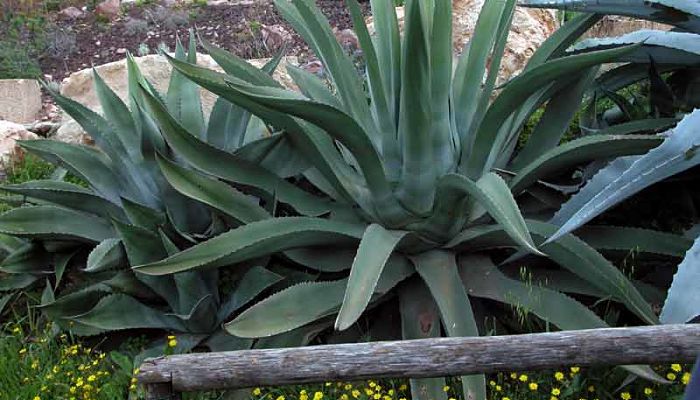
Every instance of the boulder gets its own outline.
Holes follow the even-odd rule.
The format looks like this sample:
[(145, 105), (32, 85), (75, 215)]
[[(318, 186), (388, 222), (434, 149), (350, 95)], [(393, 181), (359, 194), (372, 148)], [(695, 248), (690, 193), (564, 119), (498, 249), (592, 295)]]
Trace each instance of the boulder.
[(614, 37), (619, 36), (642, 29), (650, 29), (667, 31), (673, 28), (673, 26), (635, 18), (611, 15), (606, 15), (585, 34), (585, 36), (591, 38)]
[[(532, 9), (517, 7), (515, 13), (499, 74), (499, 82), (503, 82), (512, 76), (520, 72), (534, 52), (558, 27), (556, 16), (552, 10)], [(480, 12), (485, 0), (453, 0), (453, 50), (455, 55), (460, 55), (472, 35)], [(404, 7), (396, 7), (397, 14), (401, 31), (403, 31), (404, 17)], [(374, 25), (372, 17), (368, 17), (367, 22), (370, 33), (374, 33)]]
[[(86, 69), (72, 74), (62, 81), (61, 94), (81, 103), (96, 112), (102, 112), (93, 84), (92, 69)], [(149, 55), (135, 58), (140, 70), (146, 79), (153, 84), (160, 93), (166, 93), (170, 78), (171, 66), (165, 58), (159, 55)], [(128, 90), (126, 60), (122, 60), (95, 67), (97, 72), (107, 84), (128, 105)], [(59, 140), (75, 143), (89, 143), (90, 141), (77, 123), (71, 120), (68, 116), (64, 114), (64, 121), (53, 138)], [(286, 57), (280, 64), (274, 76), (283, 85), (290, 88), (296, 88), (291, 78), (287, 73), (285, 67), (287, 63), (297, 64), (296, 57)], [(201, 94), (203, 110), (206, 119), (209, 115), (218, 96), (202, 89)], [(198, 64), (211, 69), (222, 71), (209, 55), (198, 54)], [(269, 59), (257, 59), (248, 61), (260, 69)]]
[(107, 19), (112, 20), (118, 17), (121, 11), (121, 7), (120, 0), (104, 0), (96, 6), (95, 10), (95, 14), (99, 16)]
[(41, 92), (39, 84), (36, 80), (28, 79), (4, 79), (0, 81), (0, 120), (5, 120), (23, 124), (32, 122), (37, 119), (42, 108), (42, 103)]
[(60, 11), (59, 14), (60, 14), (67, 17), (72, 19), (76, 19), (81, 17), (85, 14), (84, 13), (83, 11), (73, 6), (70, 6)]
[(19, 140), (31, 140), (40, 138), (37, 135), (25, 129), (23, 125), (8, 121), (0, 120), (0, 170), (4, 170), (5, 166), (11, 162), (22, 156), (23, 152), (16, 142)]

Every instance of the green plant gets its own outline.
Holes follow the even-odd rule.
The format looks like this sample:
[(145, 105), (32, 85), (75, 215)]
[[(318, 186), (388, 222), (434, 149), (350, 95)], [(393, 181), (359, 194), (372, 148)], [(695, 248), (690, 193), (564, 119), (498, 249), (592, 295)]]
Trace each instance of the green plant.
[[(135, 88), (146, 84), (150, 94), (166, 102), (168, 115), (214, 146), (257, 160), (271, 154), (283, 154), (288, 146), (285, 136), (267, 134), (267, 130), (247, 113), (222, 99), (217, 101), (207, 126), (201, 107), (198, 87), (175, 71), (166, 95), (161, 96), (142, 77), (133, 58), (128, 56), (130, 108), (94, 73), (95, 89), (107, 117), (102, 117), (76, 102), (52, 92), (57, 103), (90, 134), (99, 149), (47, 140), (26, 141), (21, 144), (27, 151), (63, 168), (87, 183), (87, 188), (56, 178), (2, 185), (2, 191), (18, 196), (22, 206), (0, 215), (0, 231), (14, 236), (1, 236), (0, 245), (8, 254), (0, 266), (0, 290), (11, 292), (1, 300), (6, 304), (16, 291), (44, 285), (39, 308), (57, 327), (77, 335), (93, 335), (123, 329), (156, 329), (179, 333), (175, 352), (186, 351), (200, 344), (213, 349), (249, 348), (254, 342), (225, 335), (219, 326), (223, 321), (268, 287), (283, 287), (288, 283), (280, 283), (286, 270), (264, 260), (239, 266), (235, 272), (220, 275), (217, 271), (196, 271), (164, 277), (150, 277), (129, 267), (158, 260), (245, 222), (174, 192), (158, 167), (157, 156), (174, 157), (153, 122), (145, 112), (144, 96)], [(179, 42), (175, 57), (193, 62), (196, 58), (193, 38), (187, 54)], [(219, 196), (244, 198), (253, 207), (255, 199), (231, 190), (221, 192)], [(161, 352), (164, 344), (161, 338), (144, 355)], [(263, 68), (271, 74), (281, 58), (277, 57)], [(246, 218), (257, 218), (256, 210)]]
[[(679, 1), (669, 5), (661, 1), (635, 1), (621, 9), (612, 1), (584, 2), (563, 1), (546, 4), (538, 0), (527, 0), (526, 5), (544, 7), (574, 8), (578, 11), (621, 14), (674, 25), (677, 29), (669, 32), (648, 30), (642, 30), (615, 38), (591, 39), (578, 44), (570, 51), (581, 54), (601, 47), (614, 48), (633, 43), (643, 44), (622, 60), (628, 63), (611, 70), (597, 78), (597, 86), (608, 93), (619, 108), (630, 116), (632, 105), (614, 92), (628, 87), (648, 77), (650, 88), (650, 110), (652, 115), (672, 117), (678, 112), (688, 111), (699, 105), (697, 80), (699, 76), (697, 66), (700, 62), (700, 10), (693, 1)], [(649, 186), (697, 166), (700, 162), (697, 150), (700, 145), (697, 128), (700, 121), (700, 110), (694, 110), (683, 118), (676, 128), (666, 133), (669, 137), (662, 145), (643, 155), (616, 160), (601, 170), (574, 196), (564, 204), (552, 222), (560, 228), (549, 240), (554, 240), (574, 230)], [(700, 276), (697, 260), (700, 243), (698, 238), (678, 268), (660, 317), (663, 323), (686, 323), (700, 316), (699, 280)], [(633, 127), (631, 131), (654, 130), (660, 120), (642, 119), (618, 126)], [(661, 73), (670, 75), (669, 81), (676, 82), (673, 89), (662, 78)]]
[[(641, 154), (664, 142), (661, 136), (599, 134), (558, 145), (601, 63), (614, 62), (639, 49), (635, 46), (568, 56), (563, 51), (600, 17), (585, 15), (574, 18), (540, 47), (522, 74), (512, 79), (491, 103), (496, 78), (516, 2), (485, 2), (470, 47), (459, 61), (453, 76), (451, 45), (451, 4), (446, 1), (407, 1), (404, 36), (399, 35), (396, 14), (390, 1), (371, 1), (378, 30), (374, 41), (370, 38), (357, 2), (347, 1), (367, 64), (367, 86), (337, 41), (327, 21), (310, 0), (276, 1), (276, 6), (319, 56), (333, 84), (332, 91), (314, 75), (293, 67), (288, 68), (302, 94), (282, 89), (279, 83), (230, 54), (205, 43), (205, 47), (226, 73), (219, 73), (171, 58), (174, 69), (204, 88), (253, 113), (274, 128), (282, 130), (311, 165), (293, 184), (251, 169), (237, 158), (206, 144), (169, 116), (162, 102), (142, 87), (143, 95), (169, 146), (194, 169), (186, 170), (165, 158), (158, 159), (162, 170), (175, 191), (244, 218), (250, 203), (218, 198), (225, 181), (257, 189), (275, 205), (259, 218), (159, 261), (136, 266), (134, 270), (156, 276), (199, 270), (207, 271), (262, 257), (281, 257), (318, 274), (253, 305), (225, 326), (228, 332), (240, 338), (265, 338), (283, 334), (313, 337), (332, 326), (345, 333), (330, 334), (330, 340), (358, 340), (392, 336), (398, 323), (380, 323), (386, 319), (400, 320), (400, 335), (407, 339), (441, 335), (440, 320), (447, 336), (479, 335), (479, 326), (471, 308), (482, 298), (508, 304), (531, 313), (563, 330), (608, 326), (586, 306), (558, 291), (582, 293), (564, 282), (578, 282), (588, 295), (622, 302), (643, 323), (657, 323), (657, 316), (630, 279), (594, 249), (572, 234), (537, 247), (558, 228), (541, 220), (561, 205), (561, 195), (549, 197), (552, 186), (542, 181), (570, 173), (579, 165), (602, 159)], [(679, 239), (673, 235), (604, 226), (606, 240), (595, 241), (600, 250), (623, 249), (679, 256), (686, 248), (656, 246), (658, 241)], [(555, 269), (561, 278), (546, 279), (549, 269), (536, 269), (539, 278), (531, 284), (514, 279), (497, 268), (505, 253), (488, 251), (506, 248), (525, 251), (539, 257), (544, 253), (564, 269)], [(412, 381), (414, 398), (445, 399), (441, 379)], [(518, 154), (513, 155), (523, 123), (543, 103), (548, 105), (537, 127)], [(485, 397), (483, 376), (463, 377), (464, 393), (480, 400)], [(627, 367), (641, 375), (654, 377), (649, 368)], [(364, 322), (360, 317), (365, 313), (381, 317)], [(640, 241), (625, 241), (631, 235)]]

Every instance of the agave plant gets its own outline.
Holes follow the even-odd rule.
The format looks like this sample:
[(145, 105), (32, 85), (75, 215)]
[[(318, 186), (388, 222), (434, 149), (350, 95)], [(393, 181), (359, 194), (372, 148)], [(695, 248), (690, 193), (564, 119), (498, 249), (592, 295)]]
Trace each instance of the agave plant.
[[(1, 186), (3, 191), (24, 197), (24, 205), (0, 215), (0, 229), (3, 249), (9, 253), (0, 266), (0, 290), (20, 290), (37, 281), (47, 281), (40, 308), (57, 325), (82, 336), (123, 329), (158, 329), (180, 334), (179, 350), (185, 350), (201, 343), (215, 350), (251, 347), (252, 340), (239, 340), (222, 332), (221, 323), (261, 292), (284, 278), (266, 267), (269, 260), (261, 259), (241, 266), (222, 283), (216, 270), (188, 272), (155, 278), (132, 270), (131, 266), (156, 261), (241, 224), (268, 214), (254, 209), (244, 221), (233, 218), (173, 190), (156, 162), (156, 154), (174, 158), (153, 121), (144, 111), (145, 102), (137, 89), (142, 85), (148, 88), (150, 96), (162, 97), (141, 75), (134, 58), (128, 57), (130, 108), (94, 73), (95, 89), (104, 112), (104, 117), (57, 93), (51, 93), (58, 104), (79, 123), (94, 140), (97, 148), (45, 140), (21, 142), (24, 149), (70, 172), (84, 181), (87, 187), (56, 179)], [(170, 115), (195, 135), (213, 146), (243, 159), (259, 162), (270, 170), (276, 170), (276, 158), (285, 158), (284, 170), (277, 170), (284, 177), (306, 167), (304, 159), (288, 157), (291, 147), (285, 134), (271, 134), (264, 125), (245, 111), (222, 99), (215, 103), (207, 125), (203, 115), (198, 87), (174, 71), (164, 101)], [(174, 56), (178, 59), (196, 63), (195, 41), (191, 36), (188, 53), (179, 42)], [(282, 53), (262, 68), (263, 74), (273, 73)], [(239, 201), (257, 204), (255, 197), (242, 196)], [(218, 199), (225, 199), (237, 193), (222, 191)]]
[[(635, 43), (643, 44), (638, 50), (623, 59), (626, 63), (596, 78), (597, 87), (612, 93), (649, 77), (653, 97), (652, 104), (672, 110), (679, 102), (689, 107), (699, 107), (697, 81), (700, 76), (700, 7), (695, 1), (631, 1), (622, 6), (616, 1), (571, 1), (545, 2), (537, 0), (524, 0), (525, 5), (537, 7), (552, 7), (588, 12), (625, 15), (673, 25), (675, 29), (668, 31), (641, 30), (620, 37), (585, 40), (572, 48), (571, 53), (582, 53), (603, 48), (613, 48)], [(641, 156), (620, 158), (603, 168), (574, 196), (566, 202), (550, 222), (558, 226), (558, 231), (548, 240), (554, 240), (574, 230), (625, 200), (656, 183), (697, 166), (700, 161), (696, 151), (700, 143), (700, 110), (694, 110), (684, 117), (677, 127), (665, 133), (669, 138), (660, 146)], [(686, 323), (700, 316), (700, 272), (697, 261), (700, 249), (700, 239), (697, 239), (678, 268), (661, 313), (660, 320), (665, 323)], [(641, 120), (624, 124), (633, 131), (654, 130), (657, 120)], [(682, 80), (674, 88), (668, 87), (658, 72), (670, 74), (669, 81)], [(624, 109), (624, 99), (617, 98)]]
[[(239, 338), (264, 338), (289, 332), (310, 336), (324, 327), (348, 330), (369, 309), (391, 312), (391, 299), (398, 297), (402, 337), (410, 339), (445, 335), (478, 336), (480, 322), (472, 307), (483, 298), (523, 308), (563, 330), (608, 326), (586, 306), (561, 292), (582, 293), (621, 302), (644, 323), (656, 324), (659, 320), (635, 284), (592, 246), (570, 233), (543, 244), (559, 227), (545, 221), (561, 204), (561, 197), (552, 196), (547, 179), (570, 173), (580, 164), (645, 153), (665, 141), (663, 136), (606, 134), (585, 137), (560, 145), (560, 140), (602, 63), (617, 62), (639, 50), (638, 45), (569, 55), (564, 51), (600, 17), (596, 15), (581, 16), (566, 24), (538, 49), (523, 72), (500, 89), (495, 85), (516, 2), (485, 2), (470, 44), (453, 69), (451, 49), (451, 1), (406, 1), (405, 30), (401, 36), (391, 1), (371, 0), (377, 31), (373, 39), (367, 31), (357, 2), (347, 1), (367, 64), (367, 83), (363, 81), (335, 39), (327, 21), (310, 0), (276, 0), (276, 6), (324, 63), (332, 87), (300, 69), (289, 69), (301, 93), (283, 89), (273, 78), (220, 49), (204, 44), (225, 73), (215, 72), (172, 57), (170, 61), (179, 73), (286, 134), (296, 150), (311, 164), (292, 182), (207, 143), (171, 115), (166, 104), (142, 84), (140, 93), (169, 147), (191, 170), (166, 155), (157, 158), (165, 177), (175, 190), (246, 223), (159, 261), (135, 266), (137, 272), (157, 276), (227, 267), (263, 256), (275, 256), (318, 273), (316, 278), (286, 288), (246, 309), (224, 327), (229, 333)], [(673, 246), (676, 235), (614, 227), (598, 227), (593, 231), (580, 231), (600, 250), (631, 250), (679, 256), (687, 249), (682, 242)], [(505, 275), (496, 265), (502, 258), (489, 250), (506, 248), (547, 257), (560, 266), (552, 285), (533, 285)], [(442, 379), (412, 380), (414, 397), (436, 399), (445, 398)], [(523, 123), (541, 105), (547, 109), (533, 134), (515, 154)], [(252, 191), (274, 200), (275, 208), (266, 210), (236, 196), (221, 196), (234, 190)], [(464, 393), (471, 398), (485, 398), (484, 376), (463, 377)], [(648, 368), (628, 367), (639, 374), (654, 377)]]

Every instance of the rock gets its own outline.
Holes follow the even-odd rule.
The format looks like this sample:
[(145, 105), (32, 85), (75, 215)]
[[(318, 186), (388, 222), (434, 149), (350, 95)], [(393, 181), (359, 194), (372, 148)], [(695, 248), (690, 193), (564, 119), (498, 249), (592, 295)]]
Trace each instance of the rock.
[(262, 24), (261, 27), (261, 31), (263, 43), (266, 49), (271, 52), (276, 52), (280, 50), (285, 44), (291, 42), (292, 37), (290, 33), (281, 25), (266, 25)]
[(38, 135), (44, 137), (52, 136), (53, 133), (60, 127), (59, 123), (48, 121), (40, 121), (33, 124), (25, 125), (25, 129)]
[(99, 16), (107, 19), (112, 20), (118, 17), (121, 10), (120, 0), (104, 0), (96, 6), (95, 10), (95, 14)]
[[(72, 74), (62, 81), (61, 94), (81, 103), (96, 112), (102, 111), (96, 94), (93, 87), (92, 69), (86, 69)], [(159, 55), (148, 55), (134, 58), (144, 77), (155, 86), (158, 91), (165, 94), (169, 83), (171, 67), (165, 58)], [(128, 85), (127, 80), (126, 60), (122, 60), (95, 67), (98, 73), (106, 83), (127, 104)], [(74, 143), (85, 143), (89, 142), (79, 125), (66, 115), (63, 123), (53, 138), (59, 140)], [(287, 63), (297, 64), (296, 57), (286, 57), (280, 64), (275, 73), (275, 78), (283, 85), (292, 89), (297, 89), (287, 72), (285, 67)], [(217, 97), (210, 92), (202, 89), (201, 93), (203, 110), (206, 119), (210, 113)], [(209, 55), (198, 54), (198, 64), (211, 69), (222, 71)], [(248, 61), (260, 69), (269, 59), (257, 59)]]
[(25, 129), (23, 125), (8, 121), (0, 120), (0, 169), (4, 169), (4, 166), (13, 161), (19, 158), (23, 155), (22, 149), (18, 146), (17, 141), (20, 140), (31, 140), (40, 138), (37, 135)]
[(30, 123), (37, 119), (42, 107), (41, 91), (39, 84), (36, 80), (26, 79), (8, 79), (4, 80), (0, 80), (0, 120), (6, 120), (18, 123)]
[[(558, 27), (556, 17), (553, 11), (540, 9), (531, 9), (517, 6), (514, 17), (508, 41), (499, 74), (499, 82), (504, 82), (510, 77), (520, 72), (530, 57), (546, 38), (550, 36)], [(481, 9), (486, 0), (453, 0), (453, 50), (456, 55), (460, 55), (472, 35)], [(404, 7), (397, 7), (397, 14), (401, 31), (403, 31), (404, 17)], [(367, 22), (370, 33), (374, 33), (373, 19), (369, 17)]]
[(64, 9), (58, 13), (62, 15), (72, 19), (76, 19), (81, 17), (85, 14), (84, 13), (83, 11), (75, 7), (71, 6)]

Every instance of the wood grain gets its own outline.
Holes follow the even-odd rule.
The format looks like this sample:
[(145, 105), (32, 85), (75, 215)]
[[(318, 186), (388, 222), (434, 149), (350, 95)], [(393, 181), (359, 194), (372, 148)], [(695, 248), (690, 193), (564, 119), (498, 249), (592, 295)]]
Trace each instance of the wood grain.
[(504, 336), (446, 338), (317, 346), (298, 348), (253, 350), (176, 355), (145, 360), (140, 369), (139, 380), (140, 384), (171, 383), (175, 392), (244, 388), (248, 387), (391, 377), (411, 377), (416, 378), (463, 375), (504, 371), (540, 370), (572, 365), (583, 366), (604, 365), (651, 364), (678, 362), (692, 362), (700, 351), (700, 324), (666, 325), (629, 328), (615, 328)]

